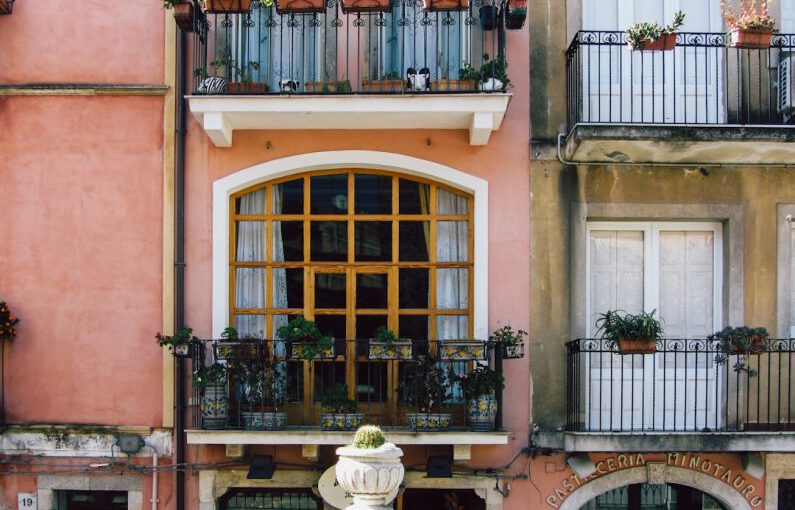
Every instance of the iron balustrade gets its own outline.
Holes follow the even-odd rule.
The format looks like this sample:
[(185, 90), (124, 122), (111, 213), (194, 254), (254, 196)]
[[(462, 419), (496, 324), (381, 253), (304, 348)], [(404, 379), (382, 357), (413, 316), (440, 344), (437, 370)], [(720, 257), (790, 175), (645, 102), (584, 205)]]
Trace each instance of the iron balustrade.
[[(620, 354), (614, 342), (603, 339), (580, 339), (567, 343), (567, 431), (596, 432), (665, 431), (669, 432), (774, 431), (795, 430), (795, 395), (793, 385), (795, 374), (795, 339), (770, 340), (765, 351), (729, 355), (727, 363), (718, 362), (723, 352), (717, 342), (700, 339), (667, 339), (657, 342), (655, 354)], [(751, 377), (747, 368), (756, 373)]]
[[(422, 0), (393, 0), (389, 12), (343, 12), (341, 0), (328, 0), (323, 13), (287, 13), (257, 1), (253, 2), (251, 12), (243, 14), (208, 14), (197, 22), (193, 40), (193, 94), (398, 94), (503, 92), (507, 82), (488, 80), (484, 83), (471, 80), (471, 69), (486, 79), (504, 76), (506, 66), (504, 17), (506, 0), (471, 0), (466, 11), (427, 11)], [(214, 76), (222, 80), (206, 80)]]
[(795, 34), (775, 34), (769, 47), (758, 49), (729, 47), (730, 34), (720, 33), (678, 33), (675, 49), (668, 51), (633, 51), (628, 47), (626, 33), (619, 31), (579, 31), (566, 51), (567, 71), (567, 118), (569, 130), (579, 123), (598, 124), (728, 125), (780, 125), (790, 121), (795, 86), (791, 81), (792, 71), (789, 60), (795, 46)]
[[(318, 428), (322, 400), (339, 384), (347, 384), (349, 398), (355, 402), (356, 412), (363, 414), (364, 422), (386, 426), (408, 426), (405, 414), (418, 411), (404, 402), (410, 399), (402, 385), (407, 379), (407, 367), (421, 360), (430, 353), (436, 364), (446, 372), (452, 371), (458, 374), (468, 373), (476, 364), (486, 363), (502, 376), (502, 349), (493, 349), (485, 342), (479, 342), (481, 357), (474, 360), (442, 359), (439, 342), (435, 340), (411, 340), (411, 353), (402, 352), (400, 359), (370, 359), (371, 341), (335, 339), (333, 353), (318, 351), (302, 353), (301, 347), (281, 340), (248, 339), (230, 342), (225, 340), (199, 340), (192, 343), (190, 356), (191, 368), (187, 375), (190, 380), (189, 422), (195, 428), (246, 429), (244, 413), (250, 410), (288, 413), (288, 427)], [(208, 427), (203, 420), (201, 409), (203, 391), (192, 374), (204, 367), (209, 367), (216, 362), (224, 366), (227, 379), (223, 391), (227, 399), (224, 423)], [(459, 382), (455, 382), (442, 389), (444, 396), (439, 412), (452, 414), (452, 427), (466, 426), (466, 401)], [(502, 409), (498, 409), (497, 428), (501, 428)], [(502, 392), (497, 391), (498, 402)]]

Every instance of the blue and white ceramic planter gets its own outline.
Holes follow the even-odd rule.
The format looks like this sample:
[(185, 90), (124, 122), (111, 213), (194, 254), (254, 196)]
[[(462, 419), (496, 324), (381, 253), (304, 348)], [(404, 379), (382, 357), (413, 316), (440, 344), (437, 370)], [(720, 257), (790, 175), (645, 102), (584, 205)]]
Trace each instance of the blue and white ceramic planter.
[(412, 359), (412, 342), (409, 340), (403, 340), (391, 342), (382, 342), (370, 340), (368, 348), (368, 357), (372, 360), (408, 360)]
[(220, 429), (224, 428), (226, 424), (228, 405), (228, 398), (225, 384), (210, 384), (205, 387), (200, 402), (200, 407), (203, 425), (204, 429)]
[(497, 403), (494, 395), (483, 395), (467, 400), (467, 419), (473, 431), (490, 431), (494, 430), (495, 424), (495, 419), (497, 411)]
[(443, 431), (449, 429), (451, 422), (451, 414), (447, 413), (408, 413), (407, 416), (411, 429), (417, 431)]
[(285, 430), (287, 423), (287, 413), (273, 412), (241, 412), (244, 428), (248, 430)]
[(320, 425), (322, 430), (329, 431), (345, 431), (354, 430), (364, 424), (364, 415), (360, 413), (320, 413)]

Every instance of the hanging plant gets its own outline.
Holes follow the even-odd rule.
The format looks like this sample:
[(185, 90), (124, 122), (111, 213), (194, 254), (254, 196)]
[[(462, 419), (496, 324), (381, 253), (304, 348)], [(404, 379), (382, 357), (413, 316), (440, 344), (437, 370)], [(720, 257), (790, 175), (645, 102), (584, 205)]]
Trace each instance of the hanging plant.
[(11, 311), (9, 307), (5, 301), (0, 301), (0, 340), (13, 340), (16, 335), (16, 329), (15, 327), (20, 321)]

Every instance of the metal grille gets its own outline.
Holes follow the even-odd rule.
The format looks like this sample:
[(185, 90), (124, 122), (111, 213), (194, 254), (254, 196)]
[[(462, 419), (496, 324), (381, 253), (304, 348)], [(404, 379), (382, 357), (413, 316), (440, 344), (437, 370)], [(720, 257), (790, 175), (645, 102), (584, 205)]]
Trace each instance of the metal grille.
[(232, 489), (221, 499), (221, 510), (318, 510), (322, 508), (319, 499), (313, 495), (309, 489), (301, 490), (290, 490), (270, 489), (266, 490), (246, 489)]

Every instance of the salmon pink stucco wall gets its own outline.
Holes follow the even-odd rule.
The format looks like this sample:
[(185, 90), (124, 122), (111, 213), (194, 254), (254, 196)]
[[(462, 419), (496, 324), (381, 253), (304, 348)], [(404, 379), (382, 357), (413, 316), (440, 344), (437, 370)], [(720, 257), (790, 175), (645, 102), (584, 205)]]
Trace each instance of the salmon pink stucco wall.
[(162, 354), (153, 337), (162, 322), (162, 121), (163, 101), (162, 97), (0, 97), (0, 123), (3, 127), (0, 150), (0, 293), (21, 319), (16, 340), (5, 345), (5, 409), (7, 423), (81, 423), (115, 425), (160, 425), (162, 410)]
[[(513, 97), (500, 131), (493, 133), (488, 145), (481, 147), (469, 146), (467, 130), (312, 130), (236, 131), (232, 148), (217, 148), (211, 144), (198, 123), (192, 117), (188, 126), (186, 237), (187, 268), (186, 287), (187, 320), (199, 336), (211, 335), (212, 295), (212, 189), (215, 180), (252, 166), (294, 155), (326, 151), (356, 150), (379, 151), (411, 156), (442, 164), (486, 180), (489, 187), (489, 331), (508, 323), (516, 328), (527, 329), (529, 313), (529, 175), (528, 32), (508, 32), (508, 54)], [(508, 447), (473, 446), (471, 467), (499, 466), (509, 461), (528, 441), (530, 359), (505, 361), (507, 385), (504, 410), (505, 428), (512, 431)], [(505, 500), (505, 509), (525, 508), (529, 484), (518, 480), (512, 484), (513, 494)], [(517, 474), (524, 472), (526, 461), (517, 461), (510, 472)], [(190, 478), (189, 498), (197, 494), (196, 479)]]

